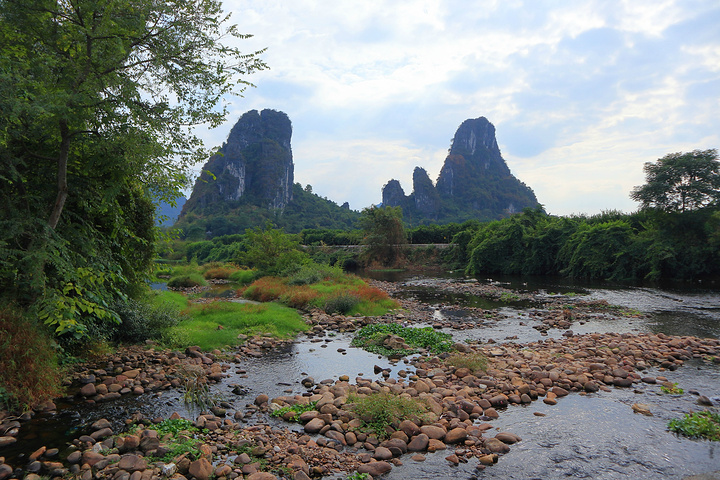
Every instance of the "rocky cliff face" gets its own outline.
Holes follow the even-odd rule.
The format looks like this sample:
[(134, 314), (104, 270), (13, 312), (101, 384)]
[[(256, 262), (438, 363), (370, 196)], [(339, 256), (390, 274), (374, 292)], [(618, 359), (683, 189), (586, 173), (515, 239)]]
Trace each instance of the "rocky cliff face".
[[(532, 190), (512, 175), (500, 152), (495, 135), (495, 127), (484, 117), (464, 121), (456, 131), (451, 147), (435, 186), (428, 177), (424, 169), (416, 168), (413, 177), (413, 193), (406, 197), (399, 196), (402, 191), (400, 184), (387, 185), (383, 191), (383, 203), (393, 206), (402, 206), (405, 217), (417, 222), (439, 221), (446, 222), (473, 219), (489, 220), (503, 217), (537, 205), (537, 200)], [(391, 191), (386, 197), (393, 203), (385, 203), (386, 196), (385, 192), (390, 187)]]
[(267, 109), (260, 112), (253, 110), (245, 113), (233, 127), (226, 142), (220, 149), (203, 167), (203, 172), (196, 182), (191, 196), (183, 210), (183, 214), (196, 208), (203, 208), (219, 202), (234, 202), (242, 199), (254, 204), (274, 209), (284, 209), (292, 199), (292, 189), (294, 178), (294, 168), (291, 149), (292, 125), (285, 113)]

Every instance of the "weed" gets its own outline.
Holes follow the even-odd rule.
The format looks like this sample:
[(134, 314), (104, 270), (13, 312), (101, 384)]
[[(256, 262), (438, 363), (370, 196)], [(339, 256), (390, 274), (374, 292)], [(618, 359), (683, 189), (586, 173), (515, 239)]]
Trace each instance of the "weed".
[(174, 276), (167, 282), (167, 286), (171, 288), (187, 288), (199, 286), (206, 286), (207, 282), (200, 273), (191, 273), (187, 274)]
[(178, 373), (182, 380), (184, 392), (183, 399), (186, 404), (196, 405), (203, 410), (207, 409), (217, 404), (219, 400), (211, 391), (203, 368), (198, 365), (184, 365), (178, 369)]
[(720, 441), (720, 414), (706, 410), (701, 412), (696, 412), (685, 414), (683, 418), (670, 420), (668, 424), (668, 429), (673, 432), (693, 438), (702, 438), (714, 441)]
[(189, 420), (182, 418), (176, 419), (166, 419), (157, 424), (154, 424), (148, 427), (149, 429), (156, 430), (161, 438), (169, 434), (176, 438), (181, 432), (189, 432), (191, 433), (199, 431), (197, 427), (194, 426), (194, 423)]
[(346, 480), (368, 480), (372, 478), (368, 473), (360, 473), (356, 471), (346, 477)]
[(520, 296), (512, 292), (502, 292), (500, 296), (500, 301), (505, 302), (512, 302), (520, 300)]
[(296, 422), (299, 420), (300, 414), (309, 411), (314, 410), (318, 402), (311, 402), (308, 404), (297, 404), (285, 407), (275, 410), (270, 413), (271, 416), (280, 417), (284, 418), (287, 413), (292, 412), (294, 413), (289, 419)]
[(672, 386), (662, 385), (661, 388), (661, 392), (667, 394), (683, 394), (684, 390), (682, 388), (678, 387), (678, 383), (673, 383)]
[(343, 292), (331, 297), (326, 300), (324, 309), (327, 314), (333, 314), (338, 313), (343, 315), (348, 313), (361, 301), (358, 295), (351, 293)]
[(390, 436), (390, 428), (396, 428), (402, 420), (408, 419), (413, 420), (417, 423), (421, 423), (421, 419), (428, 411), (427, 405), (421, 400), (404, 397), (387, 393), (376, 393), (362, 397), (352, 394), (348, 398), (349, 403), (348, 407), (363, 423), (363, 427), (369, 430), (381, 439)]
[(229, 276), (229, 280), (239, 284), (244, 285), (252, 283), (255, 279), (256, 274), (255, 270), (246, 269), (242, 269), (234, 272)]
[(477, 372), (481, 371), (484, 372), (487, 370), (488, 360), (484, 355), (477, 353), (472, 354), (452, 354), (444, 360), (446, 364), (455, 366), (457, 368), (467, 368), (472, 372)]
[[(371, 324), (363, 327), (358, 331), (350, 344), (362, 348), (370, 352), (388, 356), (400, 354), (405, 355), (418, 352), (422, 348), (430, 349), (433, 353), (441, 353), (450, 351), (453, 343), (451, 335), (435, 330), (431, 327), (418, 328), (404, 327), (398, 324)], [(389, 349), (382, 344), (383, 339), (390, 334), (402, 337), (411, 349), (398, 351)]]

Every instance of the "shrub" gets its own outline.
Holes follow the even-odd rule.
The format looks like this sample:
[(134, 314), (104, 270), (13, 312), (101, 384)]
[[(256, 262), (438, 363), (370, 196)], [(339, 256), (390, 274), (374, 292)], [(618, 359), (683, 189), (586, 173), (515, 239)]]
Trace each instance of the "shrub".
[(253, 270), (245, 269), (241, 269), (234, 272), (229, 276), (229, 280), (237, 283), (243, 285), (251, 283), (255, 278), (256, 272)]
[(343, 292), (327, 299), (325, 304), (324, 311), (328, 314), (340, 313), (344, 315), (351, 311), (355, 306), (359, 304), (361, 300), (358, 295), (351, 293)]
[(44, 332), (44, 328), (7, 305), (0, 310), (0, 409), (4, 406), (10, 409), (19, 408), (24, 409), (51, 399), (61, 394), (61, 378), (56, 353), (53, 348), (54, 342)]
[(222, 266), (208, 269), (202, 274), (205, 279), (220, 279), (224, 280), (229, 279), (234, 272), (237, 271), (237, 267), (227, 266)]
[(411, 420), (418, 424), (422, 424), (422, 418), (428, 411), (427, 404), (421, 400), (404, 397), (388, 393), (374, 393), (367, 396), (350, 395), (348, 399), (349, 403), (348, 407), (363, 423), (363, 427), (369, 430), (381, 439), (390, 436), (392, 427), (396, 429), (401, 421), (407, 419)]
[(125, 302), (118, 302), (113, 307), (120, 317), (121, 321), (120, 325), (115, 326), (111, 339), (122, 342), (137, 343), (146, 340), (160, 340), (170, 328), (178, 324), (182, 317), (179, 308), (168, 302), (160, 302), (152, 303), (147, 300), (134, 300), (130, 299)]
[(291, 275), (287, 282), (290, 285), (307, 285), (317, 283), (324, 280), (338, 278), (342, 277), (343, 273), (339, 268), (316, 263), (310, 263), (302, 266), (298, 271)]
[(199, 286), (206, 286), (207, 284), (203, 276), (198, 273), (192, 273), (188, 274), (183, 274), (172, 277), (167, 283), (168, 287), (175, 288), (189, 288)]

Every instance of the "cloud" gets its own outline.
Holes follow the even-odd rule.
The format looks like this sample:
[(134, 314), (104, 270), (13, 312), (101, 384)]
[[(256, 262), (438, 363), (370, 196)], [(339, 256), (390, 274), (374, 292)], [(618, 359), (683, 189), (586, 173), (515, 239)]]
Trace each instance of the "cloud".
[(294, 125), (293, 145), (297, 180), (338, 203), (349, 201), (356, 210), (380, 201), (380, 188), (393, 177), (399, 179), (409, 194), (413, 166), (424, 166), (435, 180), (454, 132), (464, 119), (485, 116), (496, 125), (498, 140), (511, 170), (533, 190), (551, 213), (596, 212), (610, 208), (635, 209), (628, 197), (631, 187), (643, 181), (642, 165), (669, 152), (718, 147), (720, 95), (720, 7), (715, 0), (601, 0), (559, 5), (554, 2), (525, 0), (468, 2), (458, 0), (317, 2), (308, 0), (228, 0), (224, 4), (241, 31), (256, 35), (236, 44), (246, 52), (269, 47), (263, 58), (271, 68), (248, 78), (258, 87), (247, 90), (244, 97), (230, 99), (231, 115), (222, 127), (204, 134), (208, 144), (222, 144), (235, 121), (247, 110), (271, 108), (287, 112)]

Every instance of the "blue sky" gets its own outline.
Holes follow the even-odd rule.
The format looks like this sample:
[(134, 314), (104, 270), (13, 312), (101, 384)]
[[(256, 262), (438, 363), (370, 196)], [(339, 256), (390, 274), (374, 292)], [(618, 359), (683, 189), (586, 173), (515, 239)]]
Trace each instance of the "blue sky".
[(257, 86), (229, 100), (230, 113), (227, 123), (211, 131), (198, 131), (209, 147), (222, 144), (235, 121), (247, 110), (270, 108), (286, 112), (293, 123), (293, 150), (296, 183), (311, 184), (315, 193), (357, 210), (381, 202), (381, 188), (393, 177), (410, 193), (413, 167), (421, 166), (436, 180), (455, 131), (463, 120), (484, 116), (494, 124), (501, 152), (513, 174), (532, 188), (550, 214), (597, 213), (611, 208), (631, 212), (638, 207), (628, 196), (633, 186), (644, 183), (643, 165), (672, 152), (720, 147), (720, 1), (710, 0), (545, 1), (541, 0), (455, 1), (390, 1), (225, 0), (224, 7), (242, 32), (255, 35), (236, 44), (246, 52), (268, 47), (263, 57), (270, 69), (246, 78)]

